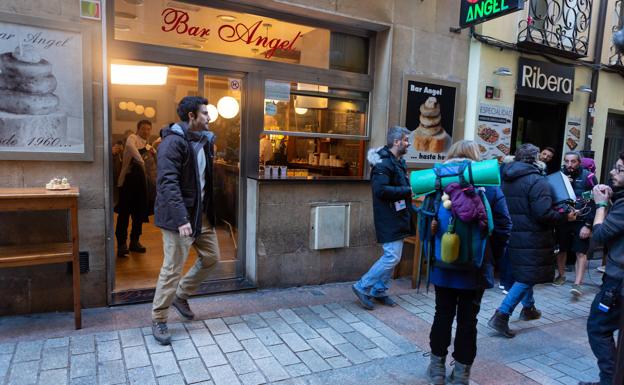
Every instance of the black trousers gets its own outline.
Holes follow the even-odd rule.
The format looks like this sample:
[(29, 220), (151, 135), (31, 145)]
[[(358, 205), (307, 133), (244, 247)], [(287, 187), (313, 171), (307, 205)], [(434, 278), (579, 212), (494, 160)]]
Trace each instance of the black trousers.
[(123, 211), (118, 213), (115, 233), (118, 245), (122, 245), (125, 244), (128, 236), (128, 228), (130, 217), (132, 217), (132, 226), (130, 236), (130, 241), (139, 241), (140, 236), (142, 233), (142, 220), (139, 215), (133, 214), (129, 214), (131, 213)]
[(476, 356), (477, 344), (477, 315), (480, 310), (481, 301), (484, 291), (483, 289), (468, 290), (448, 288), (435, 286), (436, 302), (434, 321), (430, 333), (430, 342), (431, 352), (437, 356), (446, 356), (451, 342), (453, 321), (457, 315), (457, 326), (454, 344), (453, 358), (460, 363), (471, 366)]

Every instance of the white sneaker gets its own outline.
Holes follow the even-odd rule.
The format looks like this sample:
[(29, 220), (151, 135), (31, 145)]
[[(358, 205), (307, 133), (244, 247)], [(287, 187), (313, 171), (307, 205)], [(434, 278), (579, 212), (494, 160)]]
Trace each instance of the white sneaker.
[(503, 288), (502, 293), (505, 295), (509, 294), (508, 293), (508, 291), (504, 289)]
[(501, 290), (504, 290), (504, 285), (500, 284), (499, 284), (498, 288)]
[(601, 273), (605, 273), (605, 266), (600, 266), (596, 268), (597, 271)]

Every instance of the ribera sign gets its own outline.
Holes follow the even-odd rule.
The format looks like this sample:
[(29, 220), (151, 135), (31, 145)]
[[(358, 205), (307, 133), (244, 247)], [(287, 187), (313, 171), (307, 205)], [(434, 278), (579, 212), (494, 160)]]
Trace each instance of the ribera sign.
[(534, 60), (524, 58), (520, 58), (517, 82), (517, 94), (521, 95), (553, 100), (560, 101), (569, 102), (573, 100), (574, 84), (574, 67), (560, 65)]
[(524, 0), (460, 0), (461, 4), (460, 13), (460, 19), (459, 23), (462, 28), (468, 27), (518, 10), (523, 9), (524, 4)]

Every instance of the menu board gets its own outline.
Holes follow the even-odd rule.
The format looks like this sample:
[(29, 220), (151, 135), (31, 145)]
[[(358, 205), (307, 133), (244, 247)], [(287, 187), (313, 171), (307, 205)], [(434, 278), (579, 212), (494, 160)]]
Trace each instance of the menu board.
[(479, 107), (479, 112), (475, 140), (479, 147), (480, 154), (483, 160), (503, 157), (510, 154), (511, 133), (513, 117), (513, 107), (507, 106), (503, 106), (481, 103)]
[(565, 145), (568, 150), (576, 150), (579, 145), (581, 134), (581, 119), (576, 117), (569, 117), (566, 127), (566, 134)]

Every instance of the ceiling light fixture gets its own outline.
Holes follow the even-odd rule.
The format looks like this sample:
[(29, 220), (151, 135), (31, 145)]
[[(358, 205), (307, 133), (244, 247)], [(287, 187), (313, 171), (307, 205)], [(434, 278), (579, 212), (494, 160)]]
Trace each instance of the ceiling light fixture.
[(216, 17), (220, 19), (223, 21), (232, 22), (236, 20), (236, 17), (231, 15), (223, 14), (224, 15), (219, 15)]
[(135, 14), (127, 12), (116, 11), (115, 13), (115, 17), (118, 18), (130, 20), (137, 20), (138, 18), (139, 17)]
[(114, 27), (116, 31), (125, 32), (131, 31), (131, 27), (127, 25), (121, 24), (115, 24), (115, 26)]
[(510, 76), (512, 75), (512, 71), (509, 68), (505, 67), (500, 67), (493, 72), (493, 73), (498, 76)]
[(128, 85), (165, 85), (167, 80), (168, 71), (168, 67), (164, 66), (151, 66), (135, 65), (115, 64), (111, 64), (111, 84)]
[(124, 0), (125, 3), (136, 6), (142, 6), (144, 4), (144, 0)]
[(194, 49), (202, 49), (203, 47), (202, 45), (198, 44), (183, 42), (179, 43), (179, 45), (180, 47)]
[(230, 119), (235, 117), (239, 113), (240, 108), (238, 101), (234, 98), (230, 96), (225, 96), (220, 99), (217, 104), (217, 108), (220, 115), (226, 119)]
[(194, 6), (187, 4), (179, 2), (173, 1), (169, 1), (171, 2), (168, 2), (167, 6), (192, 12), (198, 12), (202, 9), (200, 7)]

